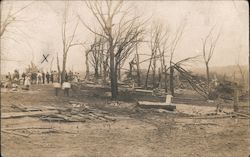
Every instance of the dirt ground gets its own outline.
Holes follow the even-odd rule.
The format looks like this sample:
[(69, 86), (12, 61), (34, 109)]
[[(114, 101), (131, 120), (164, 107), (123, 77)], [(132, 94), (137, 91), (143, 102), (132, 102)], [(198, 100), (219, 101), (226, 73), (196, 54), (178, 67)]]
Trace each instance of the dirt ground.
[[(136, 106), (136, 100), (144, 100), (148, 99), (153, 100), (150, 95), (143, 94), (139, 95), (127, 92), (127, 98), (122, 101), (113, 102), (104, 93), (110, 90), (104, 88), (84, 87), (70, 92), (70, 97), (64, 97), (62, 90), (56, 98), (52, 85), (35, 85), (28, 91), (11, 92), (3, 90), (1, 92), (1, 113), (21, 112), (12, 104), (30, 107), (47, 107), (62, 108), (77, 105), (71, 102), (79, 102), (95, 109), (101, 110), (114, 118), (115, 120), (100, 119), (88, 120), (81, 122), (47, 121), (43, 120), (37, 116), (16, 118), (1, 119), (1, 130), (9, 128), (20, 128), (15, 130), (16, 134), (11, 131), (7, 132), (1, 131), (1, 154), (5, 157), (90, 157), (102, 156), (107, 157), (125, 157), (138, 156), (159, 157), (163, 156), (170, 157), (248, 157), (250, 153), (249, 119), (241, 117), (217, 116), (211, 116), (211, 118), (205, 118), (200, 115), (193, 116), (179, 112), (164, 111), (162, 110), (141, 109)], [(28, 136), (21, 136), (21, 133)], [(54, 128), (52, 130), (45, 128)], [(30, 127), (31, 129), (24, 129)]]

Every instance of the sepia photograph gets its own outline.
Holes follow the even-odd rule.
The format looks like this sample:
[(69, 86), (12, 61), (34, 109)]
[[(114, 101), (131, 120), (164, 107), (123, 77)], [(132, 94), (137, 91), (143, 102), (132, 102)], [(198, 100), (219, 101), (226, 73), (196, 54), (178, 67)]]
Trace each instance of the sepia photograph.
[(0, 5), (0, 32), (1, 116), (1, 145), (0, 149), (1, 157), (250, 157), (250, 144), (249, 65), (250, 61), (249, 52), (249, 2), (244, 0), (115, 0), (1, 0)]

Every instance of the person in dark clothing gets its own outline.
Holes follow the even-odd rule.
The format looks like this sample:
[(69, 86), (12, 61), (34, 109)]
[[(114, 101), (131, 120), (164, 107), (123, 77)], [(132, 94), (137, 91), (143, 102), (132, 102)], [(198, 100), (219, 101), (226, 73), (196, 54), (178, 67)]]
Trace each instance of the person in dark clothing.
[(33, 83), (36, 82), (35, 77), (36, 77), (34, 72), (32, 72), (31, 75), (31, 84), (35, 84)]
[(26, 74), (23, 72), (22, 75), (23, 80), (23, 84), (24, 86)]
[(42, 83), (45, 84), (45, 74), (46, 73), (42, 72)]
[(50, 80), (50, 75), (47, 71), (46, 76), (47, 84), (49, 84)]
[(52, 70), (51, 75), (51, 81), (53, 84), (54, 80), (54, 72)]
[(69, 78), (67, 72), (65, 72), (65, 82), (68, 82)]
[(11, 81), (12, 81), (12, 78), (10, 72), (8, 72), (8, 80)]

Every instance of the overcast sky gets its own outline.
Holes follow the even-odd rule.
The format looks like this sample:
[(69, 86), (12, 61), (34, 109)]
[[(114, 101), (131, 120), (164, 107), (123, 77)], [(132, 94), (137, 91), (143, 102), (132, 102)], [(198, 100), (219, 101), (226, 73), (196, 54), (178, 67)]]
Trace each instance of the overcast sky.
[[(213, 26), (215, 26), (215, 33), (221, 30), (221, 35), (215, 49), (214, 55), (211, 61), (211, 66), (220, 66), (233, 65), (238, 62), (238, 56), (240, 64), (248, 64), (249, 40), (249, 22), (248, 3), (245, 1), (232, 1), (229, 0), (225, 1), (129, 1), (124, 3), (127, 5), (132, 5), (135, 13), (141, 15), (143, 19), (152, 18), (146, 25), (150, 26), (153, 22), (158, 21), (169, 27), (170, 33), (174, 33), (183, 20), (186, 20), (186, 26), (182, 37), (174, 55), (174, 62), (189, 56), (201, 55), (202, 45), (201, 39), (205, 37)], [(4, 35), (1, 40), (1, 74), (18, 68), (21, 72), (32, 60), (46, 71), (48, 70), (48, 63), (41, 63), (44, 54), (50, 54), (48, 58), (49, 62), (58, 53), (60, 57), (62, 53), (61, 29), (63, 6), (64, 8), (65, 1), (38, 1), (32, 3), (29, 7), (22, 11), (16, 18), (21, 20), (12, 24)], [(75, 1), (71, 1), (70, 6), (71, 14), (69, 27), (72, 28), (76, 19), (75, 15), (79, 14), (85, 22), (96, 27), (94, 19), (90, 12), (83, 2)], [(84, 70), (84, 47), (77, 46), (70, 49), (68, 60), (67, 69)], [(94, 35), (86, 29), (83, 25), (79, 24), (77, 32), (76, 40), (84, 42), (90, 42)], [(17, 10), (30, 3), (30, 1), (13, 1), (13, 10)], [(139, 53), (150, 53), (148, 44), (141, 44), (139, 48)], [(11, 2), (7, 1), (2, 6), (2, 20), (8, 10)], [(194, 66), (204, 67), (202, 62)], [(142, 66), (146, 67), (148, 63), (146, 63)], [(56, 59), (54, 59), (54, 64), (56, 63)]]

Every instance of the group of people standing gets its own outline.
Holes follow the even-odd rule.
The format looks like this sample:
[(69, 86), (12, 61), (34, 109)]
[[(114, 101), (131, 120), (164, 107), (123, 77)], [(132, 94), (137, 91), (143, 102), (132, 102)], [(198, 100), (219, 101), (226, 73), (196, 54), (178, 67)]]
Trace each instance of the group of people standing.
[(51, 83), (58, 82), (60, 81), (58, 72), (56, 71), (52, 71), (51, 73), (47, 72), (45, 72), (47, 73), (38, 71), (36, 72), (22, 73), (22, 74), (21, 78), (22, 76), (23, 83), (25, 86), (25, 81), (30, 81), (29, 85), (30, 84), (47, 84)]
[(21, 88), (24, 89), (29, 90), (31, 84), (53, 84), (54, 87), (56, 91), (56, 95), (57, 97), (60, 88), (64, 89), (65, 95), (69, 96), (69, 90), (71, 87), (70, 82), (78, 82), (79, 80), (79, 73), (75, 73), (75, 74), (71, 71), (70, 70), (68, 74), (66, 70), (64, 74), (64, 78), (63, 79), (61, 74), (62, 73), (56, 72), (58, 71), (45, 72), (37, 70), (37, 71), (24, 72), (20, 75), (18, 70), (15, 70), (13, 75), (9, 72), (7, 76), (6, 74), (6, 78), (8, 83), (8, 87), (12, 87), (13, 89), (13, 85), (15, 85), (14, 89), (15, 88), (19, 85), (22, 84), (25, 86)]

